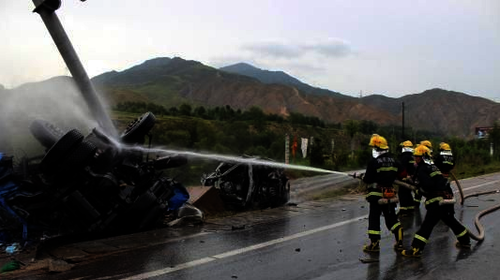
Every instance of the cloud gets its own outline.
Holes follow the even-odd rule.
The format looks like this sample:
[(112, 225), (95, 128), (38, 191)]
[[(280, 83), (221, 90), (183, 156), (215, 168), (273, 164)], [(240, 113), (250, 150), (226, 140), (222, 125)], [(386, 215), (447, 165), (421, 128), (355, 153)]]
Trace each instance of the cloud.
[(329, 39), (306, 43), (298, 43), (300, 44), (286, 42), (274, 41), (266, 41), (243, 45), (242, 49), (248, 51), (254, 55), (280, 59), (281, 58), (289, 59), (302, 57), (308, 55), (314, 55), (323, 57), (336, 58), (346, 57), (354, 53), (350, 43), (344, 40), (335, 38), (327, 38)]
[(345, 57), (354, 53), (350, 44), (344, 40), (333, 38), (326, 39), (328, 40), (305, 45), (303, 48), (306, 50), (317, 53), (324, 56), (336, 58)]
[(281, 58), (293, 58), (301, 56), (304, 54), (304, 50), (300, 46), (296, 46), (280, 42), (260, 42), (262, 43), (257, 43), (243, 46), (243, 49), (247, 50), (256, 55), (260, 55), (268, 57)]

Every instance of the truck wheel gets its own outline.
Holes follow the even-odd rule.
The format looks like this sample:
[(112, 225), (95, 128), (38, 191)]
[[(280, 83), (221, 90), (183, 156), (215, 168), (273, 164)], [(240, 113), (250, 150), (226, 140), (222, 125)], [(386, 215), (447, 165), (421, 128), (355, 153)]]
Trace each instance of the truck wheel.
[(47, 149), (50, 149), (57, 141), (59, 139), (65, 134), (61, 129), (49, 122), (41, 119), (36, 119), (31, 123), (30, 127), (30, 131), (35, 138)]
[(144, 142), (144, 138), (154, 126), (156, 118), (152, 112), (147, 112), (135, 120), (129, 123), (127, 127), (121, 135), (121, 138), (124, 143), (131, 144), (136, 144)]
[(86, 141), (82, 141), (78, 147), (72, 151), (70, 155), (67, 158), (65, 162), (62, 167), (66, 169), (67, 168), (78, 169), (84, 166), (89, 162), (92, 157), (96, 152), (97, 147), (90, 142)]
[(78, 130), (72, 129), (60, 138), (47, 152), (41, 161), (40, 164), (41, 171), (45, 173), (51, 173), (58, 170), (58, 169), (62, 164), (71, 152), (83, 141), (84, 137)]

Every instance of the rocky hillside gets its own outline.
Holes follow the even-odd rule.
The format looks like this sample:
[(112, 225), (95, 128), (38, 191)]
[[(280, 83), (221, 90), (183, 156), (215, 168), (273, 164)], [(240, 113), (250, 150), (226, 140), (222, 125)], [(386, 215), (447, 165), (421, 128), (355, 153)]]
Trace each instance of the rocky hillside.
[(234, 73), (255, 78), (261, 82), (267, 84), (281, 84), (288, 85), (294, 87), (303, 92), (307, 94), (329, 96), (351, 99), (353, 97), (329, 90), (315, 87), (306, 84), (282, 71), (273, 71), (265, 70), (258, 68), (246, 63), (239, 63), (227, 66), (218, 69), (228, 72)]
[[(252, 70), (250, 76), (235, 74), (235, 67), (230, 67), (232, 73), (204, 65), (199, 62), (177, 58), (155, 58), (120, 72), (115, 71), (104, 73), (92, 79), (98, 91), (104, 95), (111, 105), (126, 101), (153, 102), (167, 107), (178, 106), (183, 103), (189, 103), (193, 106), (230, 106), (235, 109), (247, 109), (253, 106), (259, 106), (266, 112), (286, 116), (292, 112), (319, 117), (327, 122), (341, 123), (347, 120), (369, 120), (382, 125), (401, 124), (402, 105), (404, 101), (406, 126), (425, 130), (441, 132), (460, 137), (473, 136), (475, 126), (489, 126), (500, 119), (500, 104), (486, 99), (440, 89), (433, 89), (399, 98), (391, 98), (379, 95), (373, 95), (360, 98), (349, 97), (326, 89), (323, 95), (312, 92), (315, 88), (299, 81), (283, 72), (267, 71), (245, 65), (236, 65)], [(35, 92), (37, 87), (33, 84), (29, 87)], [(63, 82), (72, 82), (64, 78)], [(4, 91), (8, 93), (16, 89)]]

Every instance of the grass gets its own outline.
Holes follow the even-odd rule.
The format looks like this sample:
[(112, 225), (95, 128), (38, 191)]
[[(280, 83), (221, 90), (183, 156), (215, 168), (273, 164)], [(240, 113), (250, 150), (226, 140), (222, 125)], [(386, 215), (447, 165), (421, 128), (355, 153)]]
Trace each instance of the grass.
[(456, 179), (461, 179), (479, 176), (492, 173), (500, 172), (500, 162), (493, 161), (492, 163), (481, 165), (465, 165), (457, 167), (457, 169), (453, 171), (454, 175), (458, 178)]

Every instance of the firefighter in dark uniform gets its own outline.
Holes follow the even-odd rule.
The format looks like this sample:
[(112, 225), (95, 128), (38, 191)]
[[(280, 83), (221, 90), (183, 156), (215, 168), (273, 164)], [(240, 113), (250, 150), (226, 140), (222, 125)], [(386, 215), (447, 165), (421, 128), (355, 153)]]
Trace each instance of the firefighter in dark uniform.
[(442, 173), (444, 177), (449, 179), (450, 175), (451, 172), (454, 167), (455, 162), (450, 145), (444, 142), (441, 142), (439, 148), (439, 152), (433, 159), (435, 164), (439, 169)]
[(415, 234), (411, 245), (411, 249), (402, 251), (403, 256), (416, 257), (421, 257), (423, 250), (427, 243), (433, 229), (440, 220), (444, 222), (453, 232), (458, 240), (457, 247), (470, 248), (470, 237), (467, 230), (454, 216), (454, 204), (453, 193), (446, 179), (442, 176), (441, 172), (433, 162), (431, 157), (430, 150), (422, 144), (414, 149), (414, 157), (417, 165), (415, 174), (413, 178), (416, 185), (422, 192), (426, 199), (425, 204), (427, 212), (419, 230)]
[(396, 208), (398, 200), (394, 190), (393, 183), (397, 176), (400, 169), (400, 165), (389, 151), (386, 139), (374, 133), (370, 140), (369, 146), (372, 147), (372, 154), (373, 158), (368, 162), (367, 168), (362, 177), (363, 182), (367, 185), (367, 192), (366, 199), (369, 203), (369, 216), (368, 235), (370, 240), (370, 244), (363, 247), (363, 251), (368, 252), (378, 252), (380, 249), (381, 229), (380, 222), (381, 215), (383, 214), (387, 228), (395, 235), (396, 242), (394, 246), (395, 250), (403, 250), (402, 242), (403, 234), (403, 230), (396, 214)]
[[(414, 173), (415, 169), (413, 155), (413, 143), (408, 140), (400, 143), (401, 149), (401, 153), (399, 159), (402, 169), (398, 176), (399, 180), (404, 181), (408, 180)], [(414, 200), (412, 192), (409, 188), (399, 187), (398, 194), (400, 206), (398, 216), (402, 217), (413, 213), (415, 208)]]
[[(416, 190), (415, 193), (414, 197), (414, 201), (415, 205), (417, 208), (420, 207), (422, 195), (419, 191), (420, 190)], [(430, 151), (430, 155), (432, 156), (432, 143), (428, 140), (424, 140), (420, 142), (420, 145), (423, 145), (427, 147)]]

